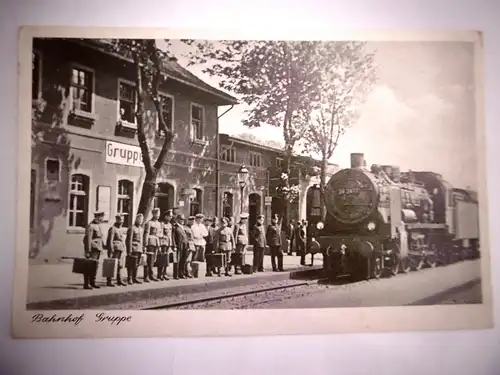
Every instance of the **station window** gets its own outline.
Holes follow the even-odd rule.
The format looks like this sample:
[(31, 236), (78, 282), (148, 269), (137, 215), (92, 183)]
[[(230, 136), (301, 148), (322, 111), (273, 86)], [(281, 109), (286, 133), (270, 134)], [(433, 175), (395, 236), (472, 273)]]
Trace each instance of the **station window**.
[(74, 174), (71, 176), (69, 201), (68, 218), (68, 226), (71, 228), (85, 228), (88, 220), (88, 206), (89, 184), (89, 176), (82, 174)]

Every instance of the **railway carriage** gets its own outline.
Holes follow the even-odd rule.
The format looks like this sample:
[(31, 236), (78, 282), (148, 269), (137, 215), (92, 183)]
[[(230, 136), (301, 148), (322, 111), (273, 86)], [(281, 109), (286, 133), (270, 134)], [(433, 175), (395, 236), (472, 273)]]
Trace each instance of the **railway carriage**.
[(338, 276), (348, 274), (357, 280), (382, 277), (385, 273), (395, 275), (400, 272), (406, 273), (427, 266), (445, 265), (462, 259), (479, 256), (479, 248), (478, 201), (475, 193), (468, 190), (455, 188), (435, 172), (410, 172), (401, 173), (398, 167), (373, 165), (371, 169), (367, 169), (363, 154), (351, 154), (351, 167), (338, 172), (331, 177), (325, 188), (324, 197), (327, 212), (325, 220), (317, 223), (317, 238), (324, 256), (324, 268), (328, 276), (334, 278)]

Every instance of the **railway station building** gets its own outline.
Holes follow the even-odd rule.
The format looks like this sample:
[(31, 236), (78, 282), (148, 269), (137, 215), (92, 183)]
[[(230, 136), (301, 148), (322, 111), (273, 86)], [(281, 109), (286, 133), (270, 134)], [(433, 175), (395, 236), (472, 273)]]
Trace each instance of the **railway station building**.
[[(96, 209), (105, 213), (104, 231), (112, 224), (116, 213), (124, 216), (125, 226), (131, 225), (136, 214), (145, 173), (137, 138), (135, 112), (134, 70), (130, 60), (107, 50), (104, 40), (58, 39), (35, 39), (33, 46), (31, 199), (30, 226), (30, 263), (52, 262), (64, 257), (81, 256), (83, 234)], [(154, 204), (163, 211), (177, 205), (186, 216), (200, 212), (209, 216), (238, 216), (241, 211), (249, 212), (251, 224), (260, 212), (269, 217), (277, 200), (275, 187), (283, 158), (282, 150), (264, 146), (219, 133), (219, 108), (238, 104), (235, 98), (209, 85), (188, 71), (173, 58), (164, 63), (164, 72), (167, 78), (161, 93), (164, 103), (165, 118), (172, 123), (176, 136), (160, 174)], [(307, 157), (294, 157), (293, 177), (301, 187), (299, 198), (291, 204), (290, 218), (304, 218), (320, 209), (317, 188), (319, 178), (312, 167), (318, 163)], [(150, 104), (147, 110), (147, 137), (153, 153), (158, 152), (164, 139), (158, 127), (154, 109)], [(243, 164), (249, 169), (248, 180), (242, 191), (238, 181), (238, 170)], [(338, 166), (328, 165), (328, 174), (334, 173)]]

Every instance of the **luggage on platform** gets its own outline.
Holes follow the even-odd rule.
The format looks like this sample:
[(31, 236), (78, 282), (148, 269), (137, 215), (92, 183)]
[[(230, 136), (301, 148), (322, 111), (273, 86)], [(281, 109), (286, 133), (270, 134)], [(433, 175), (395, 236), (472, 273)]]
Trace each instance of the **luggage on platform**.
[(117, 275), (116, 274), (118, 263), (118, 259), (114, 258), (103, 259), (102, 273), (102, 277), (107, 278), (113, 278)]
[(127, 269), (132, 268), (137, 268), (139, 264), (139, 257), (134, 255), (127, 255), (126, 258), (125, 262), (126, 266)]
[(168, 254), (169, 259), (169, 263), (178, 263), (178, 253), (177, 251), (173, 251)]
[(245, 263), (243, 261), (244, 257), (244, 254), (242, 253), (235, 253), (231, 254), (231, 265), (234, 266), (241, 266)]
[(97, 270), (98, 265), (98, 261), (94, 259), (80, 258), (75, 258), (73, 264), (72, 272), (75, 273), (79, 274), (83, 274), (94, 275)]
[(193, 257), (193, 261), (201, 262), (205, 262), (205, 255), (203, 249), (199, 249), (194, 253)]
[(157, 267), (163, 267), (167, 266), (168, 262), (168, 258), (169, 254), (165, 253), (161, 253), (157, 254), (155, 265)]
[(212, 254), (212, 265), (215, 267), (223, 267), (225, 266), (225, 262), (226, 254), (220, 253), (215, 253), (217, 254)]
[(244, 264), (241, 269), (243, 274), (245, 274), (249, 275), (253, 273), (253, 266), (252, 266), (248, 264)]

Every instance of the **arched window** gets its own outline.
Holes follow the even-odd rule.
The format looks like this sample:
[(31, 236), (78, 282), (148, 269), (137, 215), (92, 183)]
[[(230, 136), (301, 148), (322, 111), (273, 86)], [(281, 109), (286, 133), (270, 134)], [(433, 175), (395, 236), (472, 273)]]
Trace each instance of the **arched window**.
[(132, 214), (133, 202), (133, 193), (134, 195), (133, 186), (133, 182), (129, 180), (118, 180), (117, 203), (117, 214), (121, 214), (123, 217), (123, 226), (127, 227), (131, 226), (133, 213)]
[(202, 191), (201, 189), (195, 188), (196, 196), (193, 198), (191, 198), (190, 205), (190, 216), (193, 216), (199, 213), (201, 213), (202, 207)]
[(229, 192), (225, 192), (223, 198), (222, 206), (223, 210), (222, 214), (224, 218), (225, 217), (230, 217), (234, 216), (233, 213), (233, 204), (234, 200), (233, 198), (233, 194)]
[(89, 184), (89, 178), (87, 175), (79, 174), (73, 174), (71, 177), (69, 198), (68, 221), (68, 226), (71, 228), (85, 228), (88, 221), (88, 206)]

